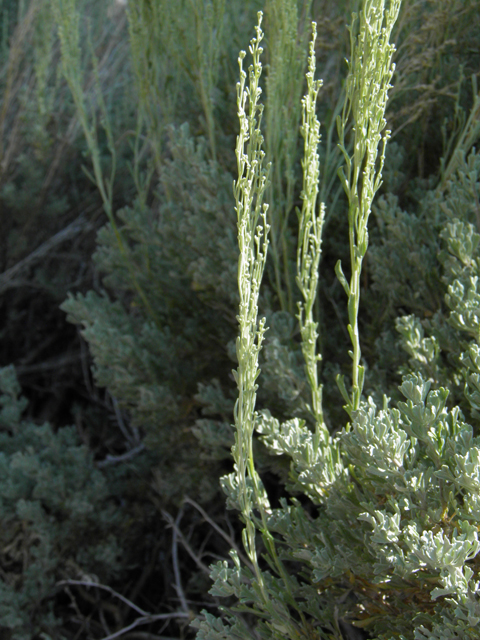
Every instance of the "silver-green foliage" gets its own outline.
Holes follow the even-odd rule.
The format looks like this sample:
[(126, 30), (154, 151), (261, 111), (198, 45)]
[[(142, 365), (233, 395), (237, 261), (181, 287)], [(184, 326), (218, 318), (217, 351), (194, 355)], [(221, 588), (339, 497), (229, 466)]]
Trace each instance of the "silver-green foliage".
[[(197, 434), (203, 435), (214, 458), (224, 455), (214, 431), (224, 428), (218, 419), (207, 418), (211, 398), (217, 390), (215, 379), (221, 376), (218, 364), (226, 343), (234, 338), (235, 313), (231, 310), (239, 301), (235, 285), (235, 227), (231, 217), (230, 158), (215, 161), (217, 143), (228, 135), (229, 119), (222, 94), (229, 92), (232, 53), (253, 8), (234, 2), (225, 13), (223, 1), (185, 0), (176, 4), (159, 0), (129, 3), (126, 12), (128, 31), (120, 48), (126, 90), (120, 102), (131, 105), (136, 122), (120, 131), (122, 139), (128, 136), (132, 140), (131, 169), (137, 193), (133, 204), (116, 212), (113, 197), (115, 166), (119, 162), (118, 144), (111, 141), (117, 132), (110, 101), (97, 77), (93, 92), (86, 82), (84, 67), (98, 67), (98, 60), (78, 44), (85, 30), (82, 3), (75, 0), (55, 0), (54, 8), (62, 46), (62, 63), (84, 132), (93, 167), (91, 175), (100, 192), (109, 223), (99, 234), (95, 260), (110, 298), (92, 293), (66, 302), (63, 308), (69, 313), (69, 319), (83, 325), (94, 354), (98, 384), (107, 385), (138, 426), (145, 430), (149, 444), (161, 445), (166, 460), (179, 460), (181, 456), (172, 456), (164, 431), (187, 451), (193, 449), (176, 437), (172, 424), (191, 422), (200, 401), (205, 407), (206, 416), (197, 425)], [(222, 413), (227, 400), (216, 404), (214, 413)], [(100, 146), (101, 134), (107, 141), (106, 153)], [(184, 488), (183, 482), (174, 482), (180, 495)], [(127, 49), (131, 65), (122, 57)], [(152, 198), (154, 182), (159, 186)], [(230, 398), (228, 414), (234, 408)]]
[[(459, 405), (464, 413), (470, 417), (471, 408), (464, 393), (464, 376), (462, 355), (469, 347), (470, 341), (478, 336), (475, 324), (476, 309), (474, 280), (477, 268), (479, 222), (476, 204), (479, 194), (480, 158), (474, 149), (469, 156), (460, 158), (458, 169), (445, 186), (439, 185), (422, 193), (417, 210), (404, 210), (399, 206), (398, 199), (390, 194), (381, 198), (374, 209), (378, 225), (376, 241), (370, 252), (374, 295), (383, 302), (384, 317), (398, 307), (408, 313), (395, 321), (400, 338), (396, 341), (394, 334), (388, 339), (392, 347), (383, 355), (403, 371), (417, 372), (432, 380), (436, 386), (445, 386), (449, 389), (451, 402)], [(387, 370), (389, 378), (395, 372), (389, 364)]]
[[(349, 202), (351, 278), (349, 283), (338, 266), (337, 273), (348, 296), (353, 367), (352, 396), (342, 387), (351, 423), (332, 437), (323, 433), (319, 388), (316, 379), (316, 326), (301, 305), (299, 318), (316, 428), (312, 433), (297, 417), (282, 424), (267, 412), (254, 412), (259, 377), (258, 354), (265, 329), (264, 321), (257, 322), (259, 281), (265, 261), (267, 225), (258, 225), (264, 185), (259, 125), (260, 21), (250, 50), (253, 55), (249, 90), (244, 92), (244, 75), (241, 69), (239, 107), (248, 96), (250, 112), (239, 109), (241, 133), (236, 143), (240, 177), (236, 188), (240, 251), (239, 286), (241, 300), (237, 349), (239, 365), (235, 376), (239, 392), (235, 415), (236, 441), (233, 450), (235, 472), (223, 480), (230, 506), (239, 509), (244, 526), (243, 541), (251, 565), (244, 567), (234, 552), (231, 561), (212, 566), (213, 595), (234, 597), (235, 604), (220, 621), (209, 614), (197, 623), (199, 640), (226, 640), (232, 638), (343, 638), (349, 623), (369, 631), (377, 640), (404, 640), (477, 638), (480, 626), (478, 566), (480, 508), (480, 441), (459, 407), (447, 408), (449, 390), (441, 386), (440, 345), (436, 336), (426, 337), (419, 319), (405, 317), (397, 321), (403, 343), (412, 359), (413, 371), (406, 372), (399, 390), (402, 398), (393, 409), (386, 394), (381, 407), (363, 395), (364, 369), (360, 362), (358, 319), (360, 273), (368, 242), (367, 225), (374, 195), (380, 186), (387, 134), (378, 160), (388, 87), (392, 76), (390, 34), (401, 4), (367, 1), (352, 26), (352, 60), (347, 81), (347, 101), (340, 127), (341, 135), (351, 110), (355, 145), (352, 158), (344, 148), (347, 171), (342, 177)], [(480, 407), (479, 257), (480, 238), (458, 197), (451, 199), (450, 221), (439, 235), (446, 245), (440, 257), (444, 266), (449, 327), (457, 333), (463, 348), (456, 361), (465, 382), (465, 394), (473, 425), (478, 419)], [(307, 311), (314, 296), (312, 268), (318, 268), (322, 211), (315, 217), (316, 190), (310, 186), (318, 177), (315, 156), (318, 134), (309, 104), (319, 87), (313, 83), (314, 59), (312, 54), (303, 132), (306, 141), (304, 165), (304, 208), (300, 220), (298, 281)], [(303, 492), (318, 509), (305, 508), (294, 498), (273, 510), (253, 460), (252, 437), (255, 429), (274, 454), (287, 454), (291, 459), (292, 489)], [(462, 192), (479, 193), (474, 156), (448, 188), (455, 194), (455, 182), (464, 182)]]
[(28, 403), (21, 395), (14, 367), (0, 368), (0, 559), (3, 579), (0, 584), (0, 635), (11, 640), (29, 640), (41, 632), (47, 637), (59, 637), (62, 620), (53, 611), (57, 580), (68, 579), (112, 580), (121, 568), (124, 552), (119, 543), (119, 533), (125, 521), (115, 504), (104, 476), (95, 466), (86, 446), (80, 444), (74, 428), (66, 427), (55, 432), (49, 424), (38, 425), (21, 419)]
[[(200, 392), (208, 406), (217, 387), (210, 381), (216, 371), (205, 359), (205, 349), (215, 352), (217, 339), (229, 340), (231, 332), (228, 318), (220, 319), (215, 304), (226, 306), (238, 303), (235, 293), (235, 265), (231, 259), (235, 246), (229, 218), (231, 186), (230, 179), (215, 163), (206, 161), (206, 145), (192, 141), (189, 129), (186, 125), (179, 129), (171, 128), (169, 150), (172, 159), (164, 162), (159, 202), (150, 208), (139, 202), (118, 212), (119, 229), (129, 248), (129, 265), (125, 261), (112, 225), (106, 225), (99, 233), (95, 264), (104, 275), (104, 289), (101, 294), (92, 291), (70, 297), (62, 306), (71, 321), (82, 326), (82, 334), (88, 342), (94, 359), (96, 383), (108, 388), (128, 413), (133, 425), (143, 431), (147, 448), (154, 449), (158, 468), (165, 484), (165, 499), (181, 499), (183, 493), (209, 495), (215, 485), (213, 467), (198, 458), (197, 444), (190, 431), (188, 409), (199, 382), (203, 383)], [(146, 311), (131, 276), (133, 266), (137, 283), (150, 301), (157, 323)], [(197, 427), (208, 438), (208, 430), (213, 425), (204, 419)], [(225, 410), (230, 412), (232, 403), (224, 400)]]

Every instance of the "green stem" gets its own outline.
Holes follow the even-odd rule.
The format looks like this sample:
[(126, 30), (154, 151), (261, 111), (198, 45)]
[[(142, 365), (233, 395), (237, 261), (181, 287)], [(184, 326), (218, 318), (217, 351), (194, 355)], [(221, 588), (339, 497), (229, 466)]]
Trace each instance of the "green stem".
[[(339, 146), (345, 159), (345, 168), (339, 169), (339, 175), (349, 202), (348, 216), (351, 273), (349, 284), (342, 271), (340, 262), (336, 267), (336, 273), (348, 297), (348, 329), (353, 349), (349, 353), (352, 359), (352, 384), (351, 395), (347, 393), (342, 376), (336, 378), (346, 404), (345, 408), (350, 415), (359, 408), (363, 390), (365, 369), (361, 364), (361, 352), (358, 322), (360, 299), (360, 279), (363, 261), (368, 245), (368, 221), (374, 196), (380, 187), (385, 155), (385, 147), (390, 131), (384, 131), (386, 124), (384, 116), (390, 83), (394, 69), (392, 62), (394, 47), (388, 42), (399, 11), (402, 0), (392, 0), (387, 10), (384, 0), (366, 0), (359, 16), (353, 14), (352, 24), (349, 28), (351, 43), (351, 59), (346, 84), (346, 96), (342, 115), (336, 118), (340, 141)], [(352, 115), (354, 138), (352, 156), (347, 149), (345, 138), (350, 117)], [(378, 159), (380, 143), (381, 151)]]

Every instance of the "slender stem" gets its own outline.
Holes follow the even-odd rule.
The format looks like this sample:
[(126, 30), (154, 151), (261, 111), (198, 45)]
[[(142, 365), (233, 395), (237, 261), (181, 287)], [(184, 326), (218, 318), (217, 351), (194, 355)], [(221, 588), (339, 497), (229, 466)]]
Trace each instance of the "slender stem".
[(316, 24), (313, 22), (307, 78), (307, 93), (302, 101), (303, 111), (303, 120), (301, 132), (304, 139), (303, 180), (303, 190), (301, 196), (303, 203), (299, 219), (299, 228), (297, 254), (297, 284), (302, 294), (303, 302), (299, 303), (298, 317), (302, 339), (302, 350), (306, 365), (306, 371), (311, 390), (312, 400), (312, 409), (317, 433), (323, 432), (323, 436), (329, 436), (323, 421), (322, 397), (322, 387), (318, 382), (318, 365), (322, 356), (317, 354), (318, 322), (314, 321), (313, 313), (318, 285), (318, 272), (321, 254), (322, 231), (325, 215), (325, 206), (321, 203), (318, 214), (316, 204), (319, 186), (319, 158), (317, 149), (320, 139), (320, 124), (316, 115), (316, 101), (322, 82), (314, 79), (316, 67), (315, 56)]
[[(350, 415), (359, 408), (363, 389), (365, 368), (361, 365), (361, 351), (358, 324), (358, 316), (360, 301), (360, 279), (363, 261), (368, 245), (368, 221), (374, 196), (380, 187), (385, 155), (385, 148), (390, 132), (386, 129), (385, 110), (394, 66), (391, 61), (395, 47), (389, 41), (392, 29), (398, 16), (401, 0), (392, 0), (388, 9), (385, 8), (385, 0), (365, 0), (359, 16), (354, 14), (350, 28), (351, 58), (346, 84), (346, 97), (342, 114), (336, 119), (340, 142), (339, 146), (344, 156), (345, 166), (338, 171), (349, 203), (348, 214), (351, 275), (349, 284), (343, 272), (340, 261), (336, 264), (336, 273), (348, 297), (348, 329), (353, 349), (349, 353), (352, 359), (352, 387), (350, 396), (346, 390), (342, 375), (336, 379), (346, 403), (345, 408)], [(348, 153), (345, 139), (350, 117), (353, 121), (353, 154)]]

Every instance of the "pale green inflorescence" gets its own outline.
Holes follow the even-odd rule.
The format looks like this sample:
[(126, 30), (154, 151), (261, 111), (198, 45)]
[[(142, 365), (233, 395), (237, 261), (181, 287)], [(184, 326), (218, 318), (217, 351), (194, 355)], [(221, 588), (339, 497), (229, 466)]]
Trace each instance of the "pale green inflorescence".
[[(390, 132), (386, 129), (385, 112), (389, 89), (394, 70), (392, 58), (395, 47), (390, 42), (391, 33), (401, 7), (401, 0), (393, 0), (387, 9), (384, 0), (366, 0), (359, 16), (354, 13), (350, 30), (352, 58), (348, 63), (349, 71), (346, 83), (346, 97), (342, 114), (336, 119), (345, 165), (339, 172), (349, 204), (348, 212), (351, 272), (349, 284), (343, 272), (340, 261), (336, 265), (337, 275), (348, 297), (348, 330), (352, 343), (353, 351), (349, 352), (352, 359), (352, 391), (349, 397), (342, 376), (337, 380), (347, 404), (345, 409), (350, 413), (359, 408), (363, 389), (365, 369), (361, 364), (361, 352), (358, 325), (358, 316), (360, 297), (360, 276), (363, 262), (368, 246), (368, 223), (373, 199), (381, 184), (386, 145)], [(350, 117), (353, 121), (354, 140), (352, 156), (347, 149), (345, 137)]]
[[(258, 320), (259, 291), (266, 260), (268, 241), (267, 205), (263, 203), (268, 171), (263, 165), (260, 94), (261, 12), (250, 50), (254, 60), (249, 72), (249, 88), (245, 89), (246, 76), (242, 66), (245, 53), (240, 54), (240, 83), (236, 86), (240, 133), (237, 139), (238, 178), (234, 187), (238, 225), (239, 258), (238, 279), (240, 299), (237, 347), (238, 368), (235, 374), (238, 390), (238, 399), (235, 406), (235, 444), (232, 450), (236, 471), (222, 480), (229, 504), (239, 509), (244, 526), (243, 541), (252, 569), (242, 569), (238, 556), (232, 552), (235, 568), (231, 571), (226, 563), (219, 563), (212, 571), (214, 595), (237, 595), (243, 603), (252, 602), (251, 612), (263, 619), (261, 636), (268, 627), (270, 637), (309, 638), (311, 629), (305, 613), (316, 609), (305, 588), (303, 593), (297, 578), (287, 571), (277, 552), (273, 531), (282, 532), (296, 546), (295, 520), (301, 512), (289, 511), (285, 503), (282, 510), (272, 510), (253, 459), (253, 436), (255, 429), (273, 453), (287, 453), (291, 458), (291, 476), (297, 486), (318, 505), (328, 501), (329, 490), (338, 481), (342, 485), (347, 476), (341, 457), (338, 438), (332, 439), (324, 423), (322, 405), (322, 389), (318, 379), (318, 365), (321, 357), (317, 352), (318, 325), (312, 316), (317, 289), (325, 208), (323, 202), (317, 210), (320, 126), (316, 114), (316, 100), (322, 82), (314, 80), (316, 27), (314, 23), (307, 73), (307, 92), (302, 102), (303, 114), (301, 131), (304, 141), (302, 208), (298, 213), (297, 283), (302, 297), (298, 315), (307, 376), (312, 398), (311, 410), (315, 425), (314, 434), (297, 418), (281, 424), (265, 410), (259, 416), (255, 410), (260, 351), (265, 329), (265, 319)], [(354, 349), (353, 384), (352, 399), (345, 392), (349, 413), (359, 408), (363, 382), (357, 324), (360, 272), (368, 241), (367, 224), (373, 198), (380, 185), (386, 139), (385, 135), (379, 166), (376, 165), (378, 149), (385, 123), (384, 115), (389, 85), (393, 71), (391, 60), (393, 48), (388, 41), (401, 4), (395, 1), (386, 13), (383, 3), (367, 3), (361, 14), (359, 33), (355, 38), (356, 16), (351, 28), (353, 62), (349, 66), (345, 106), (339, 122), (341, 145), (347, 164), (343, 182), (349, 201), (349, 217), (352, 270), (350, 286), (338, 266), (337, 272), (349, 297), (349, 329)], [(228, 629), (207, 614), (205, 623), (199, 623), (199, 638), (228, 638)], [(256, 532), (261, 532), (272, 574), (259, 568)], [(354, 153), (351, 159), (344, 138), (351, 113), (354, 120)], [(337, 619), (328, 622), (328, 614), (318, 605), (317, 615), (334, 632), (340, 633)], [(311, 558), (307, 544), (293, 552), (295, 558)], [(234, 622), (235, 635), (246, 637), (245, 631)], [(243, 590), (240, 585), (245, 578), (251, 584)], [(334, 637), (316, 629), (319, 637)]]
[(265, 318), (261, 319), (257, 326), (259, 291), (266, 259), (268, 242), (267, 205), (262, 202), (267, 182), (268, 170), (264, 165), (263, 137), (260, 128), (263, 107), (259, 104), (261, 67), (260, 57), (262, 50), (261, 14), (259, 14), (259, 23), (256, 29), (256, 36), (251, 42), (250, 51), (253, 57), (253, 64), (249, 70), (249, 87), (245, 88), (246, 74), (241, 65), (246, 53), (241, 53), (239, 58), (240, 72), (240, 81), (237, 85), (237, 102), (240, 127), (236, 150), (238, 171), (238, 178), (234, 186), (234, 192), (236, 204), (239, 248), (238, 281), (240, 299), (238, 320), (240, 333), (236, 345), (238, 368), (235, 374), (239, 394), (234, 411), (236, 433), (233, 451), (236, 468), (236, 481), (238, 485), (238, 499), (246, 524), (244, 539), (247, 552), (252, 562), (256, 563), (255, 528), (252, 521), (252, 511), (266, 499), (253, 463), (252, 438), (254, 428), (257, 381), (259, 374), (258, 358), (265, 329)]
[(261, 91), (259, 84), (262, 67), (260, 60), (263, 33), (261, 29), (262, 13), (259, 11), (255, 37), (249, 48), (254, 63), (249, 67), (249, 84), (245, 87), (247, 75), (243, 69), (244, 51), (239, 55), (240, 81), (237, 85), (237, 102), (240, 127), (236, 149), (238, 178), (234, 185), (234, 193), (236, 205), (239, 249), (238, 283), (240, 300), (239, 307), (239, 334), (236, 345), (238, 367), (234, 374), (238, 389), (238, 398), (234, 409), (235, 429), (235, 442), (232, 452), (235, 463), (235, 472), (221, 480), (230, 502), (240, 510), (245, 527), (243, 531), (243, 543), (254, 572), (261, 607), (274, 619), (282, 618), (282, 624), (295, 629), (296, 625), (286, 611), (279, 611), (269, 593), (264, 574), (259, 567), (256, 534), (259, 529), (272, 562), (285, 583), (286, 597), (292, 607), (296, 605), (290, 592), (288, 576), (277, 554), (273, 538), (268, 525), (271, 508), (261, 480), (255, 468), (253, 452), (253, 434), (258, 417), (255, 411), (257, 380), (260, 373), (258, 359), (265, 330), (265, 318), (258, 320), (258, 307), (260, 287), (267, 254), (268, 240), (267, 205), (262, 202), (267, 183), (269, 167), (264, 166), (263, 138), (260, 128), (263, 107), (259, 102)]
[[(238, 397), (234, 411), (236, 434), (232, 451), (235, 463), (235, 472), (222, 481), (230, 503), (240, 509), (245, 527), (243, 534), (244, 546), (254, 572), (259, 607), (272, 618), (274, 628), (281, 632), (288, 630), (291, 637), (296, 637), (298, 625), (283, 604), (280, 608), (272, 598), (265, 574), (259, 567), (256, 534), (259, 529), (273, 566), (283, 581), (286, 599), (289, 605), (297, 609), (301, 621), (305, 622), (303, 612), (297, 608), (291, 589), (291, 581), (277, 553), (273, 537), (269, 529), (268, 520), (272, 512), (266, 493), (255, 467), (253, 453), (253, 433), (259, 418), (255, 411), (257, 380), (260, 373), (258, 359), (265, 329), (265, 318), (258, 321), (259, 292), (267, 254), (268, 240), (267, 205), (262, 202), (267, 183), (269, 167), (264, 167), (263, 137), (260, 128), (263, 107), (259, 102), (261, 91), (259, 84), (262, 69), (260, 59), (263, 34), (261, 30), (262, 13), (259, 12), (255, 38), (251, 40), (250, 51), (254, 61), (249, 70), (249, 86), (245, 87), (247, 76), (243, 69), (244, 51), (239, 56), (240, 80), (237, 86), (237, 100), (240, 129), (236, 150), (239, 177), (234, 185), (240, 255), (238, 268), (239, 304), (239, 335), (236, 346), (238, 367), (234, 374), (238, 389)], [(313, 83), (314, 62), (310, 69), (312, 77), (309, 98), (316, 95)], [(235, 563), (240, 569), (238, 557), (233, 553)], [(222, 581), (222, 572), (217, 575), (217, 581)], [(307, 145), (312, 143), (307, 134)], [(314, 154), (314, 162), (319, 160)]]
[(299, 310), (298, 316), (302, 338), (302, 349), (306, 365), (307, 374), (312, 393), (312, 410), (317, 428), (324, 428), (322, 406), (322, 389), (318, 382), (318, 363), (322, 356), (317, 353), (318, 323), (313, 320), (313, 311), (318, 285), (318, 273), (321, 254), (322, 231), (325, 214), (325, 205), (321, 202), (319, 212), (315, 211), (319, 185), (319, 159), (317, 147), (320, 141), (320, 124), (316, 115), (316, 100), (322, 82), (314, 79), (315, 71), (315, 51), (316, 27), (314, 23), (310, 52), (307, 79), (307, 93), (302, 100), (303, 114), (301, 132), (304, 139), (304, 158), (302, 162), (303, 174), (302, 209), (299, 215), (299, 229), (297, 255), (297, 284), (304, 300), (298, 304)]

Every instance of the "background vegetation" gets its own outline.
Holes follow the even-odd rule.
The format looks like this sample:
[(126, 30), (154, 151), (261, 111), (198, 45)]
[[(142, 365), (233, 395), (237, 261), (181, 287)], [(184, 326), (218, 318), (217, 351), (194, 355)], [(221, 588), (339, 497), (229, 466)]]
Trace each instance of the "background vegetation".
[[(218, 479), (232, 468), (235, 345), (238, 301), (236, 220), (232, 184), (236, 171), (238, 51), (247, 48), (259, 8), (264, 11), (264, 149), (272, 166), (266, 198), (271, 204), (271, 244), (259, 305), (269, 327), (261, 356), (262, 382), (256, 403), (279, 419), (308, 418), (310, 397), (296, 317), (299, 294), (296, 284), (297, 207), (301, 207), (302, 171), (301, 106), (312, 20), (317, 21), (316, 66), (323, 83), (316, 106), (321, 128), (319, 199), (326, 204), (319, 286), (314, 312), (319, 321), (324, 421), (332, 435), (347, 422), (335, 376), (350, 370), (346, 299), (333, 269), (338, 259), (349, 264), (347, 202), (336, 172), (342, 161), (335, 122), (343, 104), (349, 40), (346, 25), (361, 3), (320, 0), (188, 0), (97, 3), (90, 0), (4, 0), (0, 5), (0, 466), (0, 634), (7, 639), (189, 638), (196, 632), (188, 625), (203, 610), (218, 615), (219, 600), (210, 594), (209, 564), (241, 546), (236, 514), (226, 510)], [(480, 232), (479, 161), (475, 149), (480, 133), (478, 2), (471, 0), (404, 0), (394, 32), (396, 71), (386, 113), (392, 138), (387, 151), (383, 182), (370, 224), (370, 246), (364, 265), (359, 323), (367, 375), (365, 393), (380, 401), (384, 394), (398, 400), (402, 373), (413, 371), (450, 390), (450, 401), (460, 406), (468, 422), (479, 421), (474, 387), (466, 394), (460, 360), (477, 328), (462, 325), (461, 294), (453, 286), (462, 270), (452, 257), (470, 240), (472, 253), (455, 258), (471, 269), (479, 246), (469, 227), (444, 231), (458, 218)], [(288, 456), (271, 456), (257, 439), (254, 454), (273, 505), (279, 505), (290, 482)], [(355, 633), (346, 621), (339, 623), (338, 638)], [(473, 354), (466, 369), (477, 375)], [(407, 620), (401, 632), (413, 639)]]

